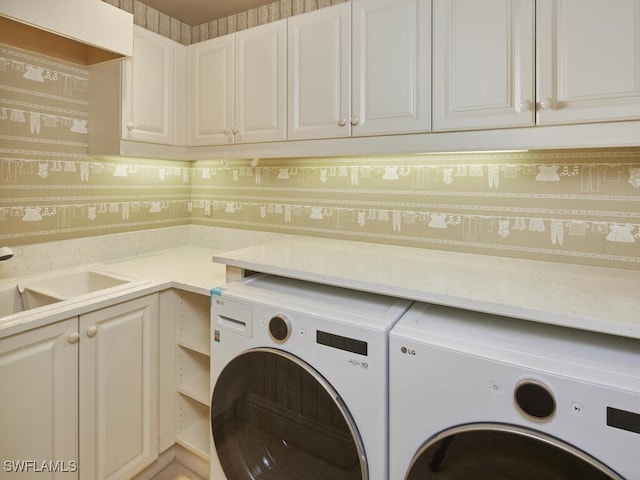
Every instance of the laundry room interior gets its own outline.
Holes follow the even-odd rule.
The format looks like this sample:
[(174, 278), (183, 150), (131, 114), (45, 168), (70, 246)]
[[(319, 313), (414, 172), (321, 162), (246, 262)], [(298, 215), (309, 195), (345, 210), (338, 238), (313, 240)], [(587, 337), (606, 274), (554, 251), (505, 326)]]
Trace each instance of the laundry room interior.
[(68, 0), (40, 11), (35, 0), (0, 7), (0, 383), (0, 420), (12, 434), (0, 434), (3, 473), (56, 472), (75, 479), (198, 480), (308, 479), (413, 480), (420, 478), (538, 478), (640, 480), (633, 452), (640, 447), (640, 299), (640, 0), (481, 0), (307, 0), (195, 2), (188, 7), (166, 0)]

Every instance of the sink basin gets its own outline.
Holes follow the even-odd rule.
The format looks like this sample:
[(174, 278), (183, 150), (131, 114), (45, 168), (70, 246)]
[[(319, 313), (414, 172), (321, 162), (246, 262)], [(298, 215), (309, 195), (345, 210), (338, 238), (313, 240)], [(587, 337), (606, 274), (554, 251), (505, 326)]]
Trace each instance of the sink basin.
[(22, 303), (25, 310), (51, 304), (57, 302), (79, 297), (84, 297), (97, 292), (102, 292), (120, 286), (124, 286), (133, 281), (132, 279), (109, 273), (92, 270), (82, 270), (49, 276), (45, 278), (18, 283), (17, 289), (21, 295)]
[(24, 308), (21, 296), (15, 283), (0, 287), (0, 318), (17, 313), (22, 312)]

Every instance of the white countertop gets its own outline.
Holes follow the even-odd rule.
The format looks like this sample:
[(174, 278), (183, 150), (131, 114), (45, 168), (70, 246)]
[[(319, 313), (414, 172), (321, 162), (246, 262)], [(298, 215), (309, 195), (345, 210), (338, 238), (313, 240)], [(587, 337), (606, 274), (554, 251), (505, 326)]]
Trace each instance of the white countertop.
[(228, 252), (200, 247), (184, 247), (102, 263), (83, 266), (130, 277), (142, 281), (132, 288), (109, 296), (68, 304), (54, 305), (41, 311), (24, 312), (11, 321), (0, 324), (0, 337), (97, 309), (121, 301), (170, 288), (177, 288), (208, 296), (211, 288), (225, 285), (225, 265), (244, 269), (466, 309), (640, 339), (640, 272), (524, 260), (357, 242), (292, 236), (287, 238)]
[(110, 262), (99, 264), (101, 270), (148, 280), (166, 287), (173, 287), (209, 296), (211, 288), (225, 284), (225, 265), (211, 262), (211, 256), (221, 251), (219, 250), (192, 246), (188, 246)]
[[(189, 246), (101, 263), (80, 266), (46, 273), (46, 275), (86, 269), (93, 269), (128, 277), (133, 280), (130, 287), (120, 288), (113, 292), (109, 291), (103, 295), (92, 295), (88, 298), (75, 301), (65, 301), (0, 318), (0, 338), (95, 310), (147, 294), (158, 292), (170, 288), (177, 288), (208, 296), (211, 288), (225, 284), (225, 265), (211, 263), (211, 256), (220, 250)], [(7, 286), (15, 288), (15, 284), (34, 276), (17, 279), (5, 279), (0, 283), (0, 287)]]
[(358, 242), (307, 237), (294, 237), (213, 255), (213, 260), (233, 267), (405, 298), (539, 322), (640, 339), (640, 272), (450, 252)]

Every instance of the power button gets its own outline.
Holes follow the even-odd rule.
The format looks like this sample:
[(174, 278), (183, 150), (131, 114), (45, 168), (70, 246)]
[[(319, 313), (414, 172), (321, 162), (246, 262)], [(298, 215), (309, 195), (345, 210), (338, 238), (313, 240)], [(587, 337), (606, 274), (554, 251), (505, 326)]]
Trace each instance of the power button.
[(572, 402), (570, 406), (570, 410), (573, 415), (580, 416), (584, 415), (584, 407), (581, 403), (577, 402)]

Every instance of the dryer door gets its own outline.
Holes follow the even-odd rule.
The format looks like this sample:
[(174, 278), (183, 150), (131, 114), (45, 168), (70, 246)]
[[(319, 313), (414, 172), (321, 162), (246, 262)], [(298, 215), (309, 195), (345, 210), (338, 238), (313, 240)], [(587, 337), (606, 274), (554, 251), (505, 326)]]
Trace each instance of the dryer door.
[(285, 480), (368, 480), (363, 444), (351, 416), (337, 393), (320, 374), (296, 357), (275, 349), (254, 349), (246, 352), (233, 359), (222, 371), (213, 389), (211, 409), (211, 421), (214, 446), (220, 463), (228, 480), (255, 480), (262, 479)]
[(473, 424), (450, 429), (441, 433), (426, 443), (415, 456), (404, 480), (427, 480), (431, 479), (464, 480), (538, 480), (542, 479), (565, 480), (624, 480), (623, 478), (585, 453), (558, 440), (540, 433), (514, 426), (497, 424)]

